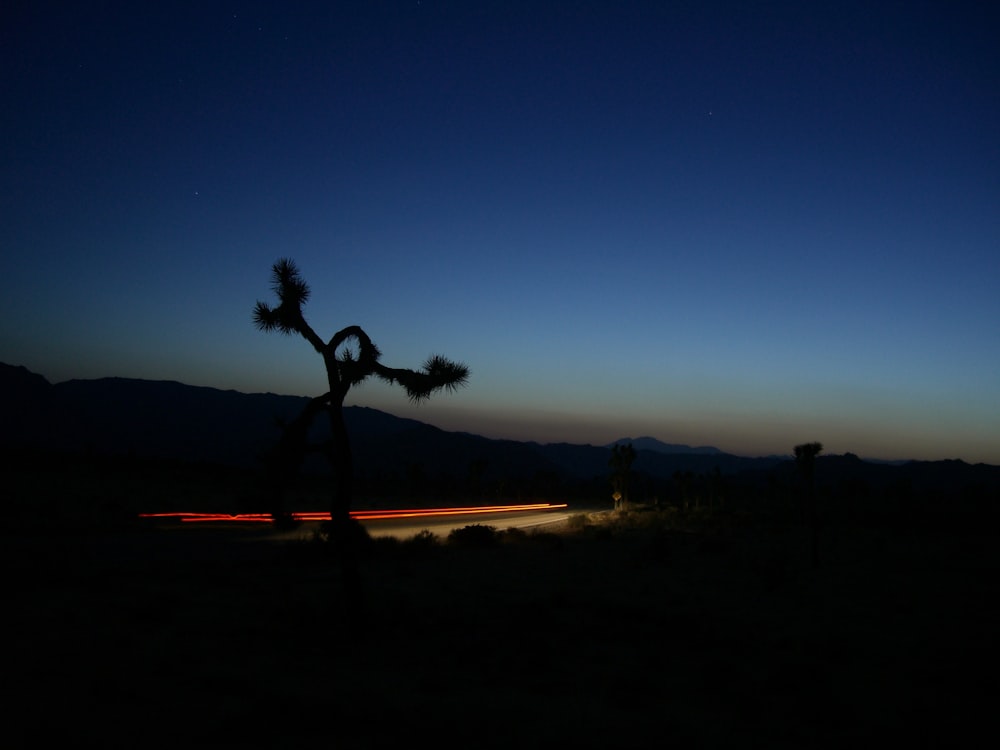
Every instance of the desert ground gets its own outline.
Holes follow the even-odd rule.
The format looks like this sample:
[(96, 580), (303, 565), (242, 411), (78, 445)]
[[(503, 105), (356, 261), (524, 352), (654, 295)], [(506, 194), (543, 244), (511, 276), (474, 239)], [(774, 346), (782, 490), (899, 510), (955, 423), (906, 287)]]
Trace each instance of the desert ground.
[(636, 508), (622, 514), (582, 512), (557, 529), (477, 536), (472, 544), (427, 535), (406, 541), (373, 540), (361, 557), (364, 604), (348, 605), (338, 560), (318, 533), (271, 541), (261, 529), (130, 524), (112, 529), (6, 531), (2, 543), (8, 582), (6, 683), (11, 689), (7, 725), (30, 746), (58, 738), (142, 747), (157, 746), (396, 747), (413, 743), (489, 747), (561, 745), (634, 747), (675, 743), (688, 747), (835, 747), (905, 742), (912, 748), (950, 745), (989, 723), (998, 695), (994, 660), (999, 556), (994, 530), (864, 527), (824, 529), (819, 567), (812, 563), (808, 535), (798, 524)]

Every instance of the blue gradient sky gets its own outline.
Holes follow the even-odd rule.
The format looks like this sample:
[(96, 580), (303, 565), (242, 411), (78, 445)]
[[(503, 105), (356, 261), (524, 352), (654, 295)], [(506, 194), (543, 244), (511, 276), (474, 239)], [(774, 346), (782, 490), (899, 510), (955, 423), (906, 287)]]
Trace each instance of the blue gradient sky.
[(324, 390), (322, 362), (304, 340), (259, 333), (250, 323), (255, 300), (270, 301), (269, 266), (280, 256), (294, 257), (314, 291), (306, 315), (322, 336), (359, 323), (382, 349), (386, 365), (418, 367), (431, 352), (466, 361), (473, 373), (468, 389), (412, 407), (401, 392), (367, 382), (348, 401), (491, 437), (598, 444), (641, 434), (748, 455), (790, 452), (796, 442), (822, 440), (828, 452), (883, 458), (954, 458), (1000, 464), (1000, 62), (995, 21), (984, 3), (408, 2), (245, 3), (33, 3), (3, 11), (1, 41), (0, 361), (27, 366), (52, 380), (117, 376), (175, 380), (214, 387), (308, 395)]

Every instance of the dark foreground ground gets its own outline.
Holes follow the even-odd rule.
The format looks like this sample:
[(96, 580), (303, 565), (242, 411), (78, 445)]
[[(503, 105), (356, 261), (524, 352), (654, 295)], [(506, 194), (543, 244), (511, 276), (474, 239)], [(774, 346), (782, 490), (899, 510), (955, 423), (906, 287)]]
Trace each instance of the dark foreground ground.
[(248, 543), (262, 530), (142, 527), (112, 532), (7, 534), (2, 539), (6, 587), (4, 668), (6, 729), (18, 747), (47, 746), (50, 741), (132, 747), (552, 747), (777, 747), (954, 746), (985, 727), (994, 740), (998, 690), (994, 663), (1000, 554), (993, 529), (895, 531), (869, 528), (829, 530), (823, 538), (821, 567), (812, 568), (803, 529), (771, 524), (683, 523), (652, 511), (621, 521), (518, 537), (493, 548), (379, 543), (362, 562), (367, 606), (363, 624), (345, 607), (340, 569), (318, 543)]

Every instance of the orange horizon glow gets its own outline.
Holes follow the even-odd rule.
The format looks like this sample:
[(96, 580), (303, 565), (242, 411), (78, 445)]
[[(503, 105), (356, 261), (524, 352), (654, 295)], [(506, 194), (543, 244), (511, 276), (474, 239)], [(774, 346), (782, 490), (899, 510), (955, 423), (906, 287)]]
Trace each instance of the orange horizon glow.
[[(537, 503), (529, 504), (411, 509), (377, 510), (362, 510), (350, 511), (350, 516), (358, 521), (474, 514), (537, 511), (557, 509), (568, 507), (566, 503)], [(138, 514), (140, 518), (150, 518), (179, 519), (182, 523), (205, 522), (254, 523), (273, 523), (273, 513), (240, 513), (236, 514), (184, 512), (166, 512), (164, 513), (144, 513)], [(330, 512), (293, 512), (289, 514), (293, 520), (306, 522), (330, 520)]]

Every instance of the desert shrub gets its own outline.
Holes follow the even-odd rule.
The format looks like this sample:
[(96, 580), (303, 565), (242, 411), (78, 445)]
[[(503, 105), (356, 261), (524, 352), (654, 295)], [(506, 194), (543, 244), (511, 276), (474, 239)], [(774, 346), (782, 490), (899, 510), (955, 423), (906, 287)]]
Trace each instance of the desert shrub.
[(441, 545), (438, 536), (429, 530), (425, 529), (400, 544), (407, 557), (426, 558), (435, 556), (440, 550)]
[(564, 542), (564, 536), (556, 532), (539, 530), (527, 535), (528, 542), (535, 547), (554, 550), (563, 548)]
[(448, 543), (456, 546), (466, 548), (489, 548), (499, 545), (500, 537), (496, 528), (492, 526), (479, 524), (475, 524), (452, 530), (448, 536)]
[(428, 529), (423, 529), (408, 540), (408, 543), (415, 546), (437, 546), (439, 542), (438, 536)]
[(401, 548), (403, 544), (400, 540), (390, 536), (384, 536), (380, 537), (372, 537), (371, 549), (377, 557), (397, 557), (401, 555)]
[(408, 560), (421, 559), (430, 559), (438, 554), (441, 547), (438, 537), (428, 530), (423, 530), (412, 537), (403, 539), (392, 536), (384, 536), (372, 537), (371, 550), (375, 556), (384, 559)]
[[(295, 548), (301, 553), (310, 553), (314, 555), (332, 555), (338, 553), (336, 540), (331, 533), (332, 529), (331, 521), (325, 521), (310, 530), (307, 536), (293, 541), (287, 546)], [(363, 525), (352, 518), (347, 528), (350, 543), (354, 545), (355, 551), (362, 554), (370, 554), (376, 546), (373, 539)]]
[(609, 522), (603, 522), (598, 524), (586, 524), (580, 530), (584, 539), (607, 540), (613, 538), (615, 534), (616, 525)]
[(585, 528), (589, 525), (589, 516), (583, 513), (579, 513), (570, 516), (567, 520), (567, 525), (570, 530), (577, 531), (583, 530)]
[(330, 557), (330, 547), (327, 535), (321, 526), (311, 529), (307, 535), (287, 540), (282, 543), (282, 550), (286, 559), (299, 562), (308, 562)]
[(515, 527), (511, 527), (499, 532), (500, 540), (505, 543), (522, 543), (526, 541), (529, 536), (527, 532), (520, 528)]

